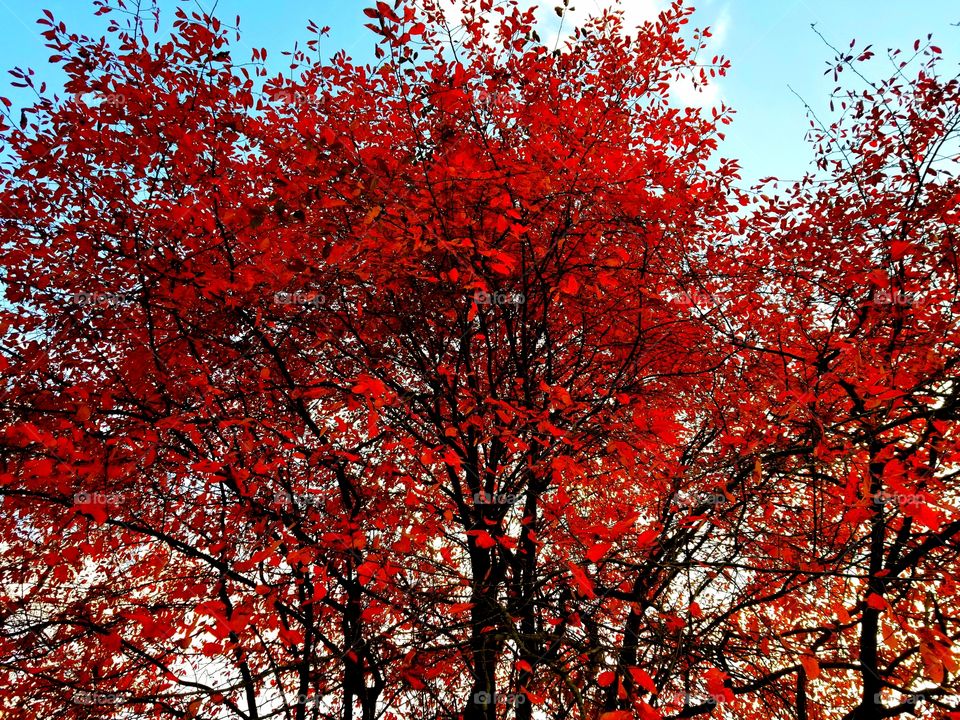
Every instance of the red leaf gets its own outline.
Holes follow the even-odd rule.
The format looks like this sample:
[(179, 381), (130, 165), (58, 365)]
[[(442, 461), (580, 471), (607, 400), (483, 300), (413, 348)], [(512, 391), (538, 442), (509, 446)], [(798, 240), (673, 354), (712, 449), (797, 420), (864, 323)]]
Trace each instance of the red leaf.
[(708, 692), (717, 703), (733, 701), (734, 697), (732, 690), (727, 685), (729, 677), (726, 673), (716, 668), (710, 668), (705, 673), (706, 684)]
[(400, 18), (396, 14), (393, 10), (387, 3), (381, 0), (376, 3), (377, 10), (383, 17), (392, 22), (397, 23), (401, 22)]
[(575, 586), (580, 595), (589, 598), (595, 597), (594, 585), (583, 570), (574, 564), (567, 564), (572, 574)]
[(589, 549), (585, 555), (586, 559), (592, 562), (596, 563), (606, 555), (612, 547), (612, 543), (608, 542), (600, 542), (595, 544)]
[(638, 667), (629, 667), (629, 672), (634, 682), (643, 689), (651, 693), (656, 693), (657, 690), (653, 680), (649, 674), (644, 670)]
[(481, 548), (488, 549), (496, 546), (497, 542), (488, 532), (482, 530), (478, 531), (470, 531), (476, 537), (476, 545)]
[(866, 598), (866, 603), (868, 607), (878, 610), (883, 610), (887, 608), (888, 604), (884, 598), (875, 593), (870, 593)]

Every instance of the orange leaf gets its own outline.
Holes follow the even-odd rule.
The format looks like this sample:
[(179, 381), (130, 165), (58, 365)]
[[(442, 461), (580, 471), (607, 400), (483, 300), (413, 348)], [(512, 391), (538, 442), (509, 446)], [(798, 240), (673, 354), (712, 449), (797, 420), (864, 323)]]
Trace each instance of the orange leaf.
[(820, 676), (820, 669), (819, 662), (813, 657), (809, 656), (805, 656), (800, 659), (800, 662), (803, 667), (808, 679), (813, 680)]

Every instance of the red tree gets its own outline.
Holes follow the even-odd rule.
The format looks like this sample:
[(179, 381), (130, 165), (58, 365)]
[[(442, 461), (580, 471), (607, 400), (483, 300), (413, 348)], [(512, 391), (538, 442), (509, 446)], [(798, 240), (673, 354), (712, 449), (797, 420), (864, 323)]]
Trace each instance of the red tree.
[(955, 582), (960, 524), (956, 483), (958, 282), (956, 255), (960, 181), (956, 178), (960, 99), (958, 80), (937, 77), (939, 47), (917, 41), (912, 56), (890, 52), (896, 74), (884, 82), (870, 82), (860, 68), (874, 56), (869, 47), (838, 52), (833, 76), (846, 69), (863, 88), (836, 93), (841, 117), (829, 126), (811, 118), (820, 172), (762, 202), (755, 216), (740, 227), (750, 243), (737, 256), (754, 296), (745, 303), (746, 317), (766, 317), (735, 340), (766, 359), (776, 392), (767, 406), (781, 443), (776, 466), (783, 507), (794, 506), (809, 520), (804, 523), (785, 523), (763, 541), (764, 553), (790, 545), (817, 573), (807, 591), (776, 607), (788, 610), (790, 644), (808, 648), (806, 670), (811, 713), (825, 714), (843, 696), (843, 718), (892, 717), (924, 709), (932, 718), (955, 706), (957, 664), (952, 651), (960, 621)]
[[(267, 75), (263, 50), (246, 66), (232, 63), (226, 27), (213, 17), (179, 12), (171, 39), (153, 39), (140, 14), (115, 31), (113, 44), (71, 35), (48, 14), (44, 36), (69, 76), (66, 100), (45, 97), (1, 128), (8, 158), (2, 169), (3, 366), (2, 546), (4, 713), (25, 705), (61, 715), (287, 718), (651, 718), (708, 714), (721, 704), (738, 717), (873, 717), (916, 709), (909, 701), (883, 715), (889, 688), (936, 708), (953, 689), (955, 497), (951, 494), (953, 267), (949, 259), (958, 195), (952, 176), (932, 172), (953, 150), (958, 86), (936, 78), (930, 63), (915, 82), (896, 81), (853, 99), (852, 118), (822, 135), (824, 164), (838, 135), (850, 147), (847, 166), (824, 165), (829, 184), (805, 183), (762, 204), (737, 228), (736, 164), (714, 158), (728, 113), (677, 108), (668, 95), (684, 74), (705, 82), (727, 64), (698, 65), (704, 34), (683, 40), (690, 10), (677, 3), (631, 34), (613, 12), (587, 23), (562, 50), (543, 47), (529, 13), (514, 5), (466, 8), (456, 44), (440, 8), (379, 4), (369, 12), (380, 64), (359, 67), (341, 52), (328, 64), (294, 53), (295, 79)], [(925, 303), (877, 305), (878, 290), (924, 294)], [(913, 494), (892, 513), (878, 492)]]

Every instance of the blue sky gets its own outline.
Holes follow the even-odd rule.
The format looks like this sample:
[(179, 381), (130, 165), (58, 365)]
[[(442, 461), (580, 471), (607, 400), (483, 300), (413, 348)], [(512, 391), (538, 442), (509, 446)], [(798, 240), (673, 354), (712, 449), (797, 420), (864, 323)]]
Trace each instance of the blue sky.
[[(715, 31), (713, 50), (723, 52), (734, 64), (731, 72), (708, 97), (693, 98), (689, 89), (681, 95), (700, 104), (722, 101), (737, 109), (737, 119), (729, 130), (723, 154), (741, 159), (747, 182), (772, 174), (788, 180), (798, 178), (809, 165), (810, 151), (803, 138), (808, 125), (798, 94), (820, 112), (825, 110), (834, 82), (823, 74), (832, 53), (810, 27), (811, 23), (836, 46), (843, 47), (852, 39), (873, 44), (875, 50), (911, 46), (913, 41), (931, 33), (944, 52), (944, 72), (956, 73), (960, 49), (960, 5), (950, 0), (699, 0), (696, 25), (710, 25)], [(242, 48), (266, 47), (269, 52), (268, 64), (280, 71), (284, 66), (280, 52), (307, 38), (304, 27), (309, 19), (333, 29), (324, 44), (325, 55), (343, 47), (358, 61), (371, 58), (372, 36), (363, 26), (362, 9), (374, 2), (339, 0), (159, 0), (167, 20), (176, 6), (213, 8), (224, 21), (241, 15)], [(102, 34), (103, 20), (93, 17), (91, 0), (0, 0), (0, 65), (5, 70), (16, 66), (31, 67), (54, 87), (63, 76), (46, 62), (50, 52), (44, 45), (35, 21), (45, 7), (78, 32)], [(662, 0), (623, 0), (628, 19), (639, 20), (651, 14)], [(579, 17), (606, 0), (573, 0)], [(544, 1), (539, 15), (546, 26), (553, 22), (553, 0)], [(25, 103), (26, 97), (0, 82), (0, 94)], [(875, 63), (878, 78), (887, 68), (882, 61)]]

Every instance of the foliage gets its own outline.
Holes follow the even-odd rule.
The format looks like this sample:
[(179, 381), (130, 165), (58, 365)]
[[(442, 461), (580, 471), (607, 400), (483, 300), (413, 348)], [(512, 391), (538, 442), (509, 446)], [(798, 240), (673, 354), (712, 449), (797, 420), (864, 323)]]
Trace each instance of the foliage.
[[(3, 716), (228, 718), (570, 718), (618, 720), (670, 717), (804, 718), (950, 717), (957, 685), (958, 456), (957, 153), (960, 85), (937, 75), (937, 47), (920, 44), (889, 81), (846, 92), (838, 121), (813, 127), (820, 171), (785, 189), (738, 190), (737, 163), (715, 156), (730, 112), (677, 107), (669, 91), (683, 76), (705, 84), (728, 64), (698, 60), (709, 32), (685, 32), (692, 11), (678, 1), (635, 31), (606, 11), (553, 50), (538, 38), (530, 10), (486, 0), (460, 7), (461, 26), (445, 19), (443, 7), (379, 3), (368, 11), (379, 64), (315, 58), (317, 39), (290, 56), (291, 75), (269, 75), (263, 49), (244, 65), (230, 56), (231, 28), (212, 16), (178, 11), (172, 37), (162, 41), (147, 12), (97, 3), (111, 22), (111, 42), (73, 35), (47, 12), (43, 35), (69, 78), (64, 99), (39, 91), (35, 105), (2, 123), (0, 254), (4, 288), (0, 404), (0, 646)], [(849, 78), (872, 53), (851, 48), (836, 59)], [(30, 71), (13, 71), (20, 86), (34, 87)]]

